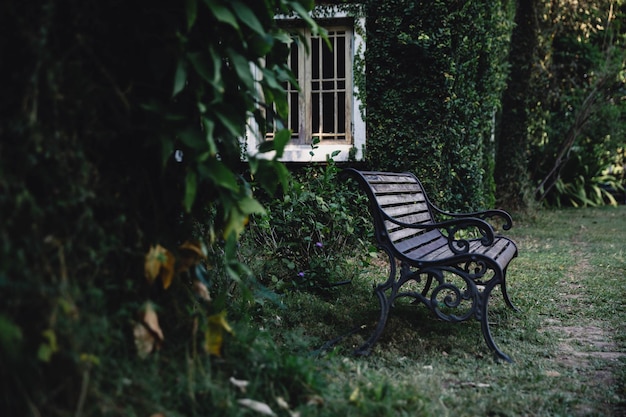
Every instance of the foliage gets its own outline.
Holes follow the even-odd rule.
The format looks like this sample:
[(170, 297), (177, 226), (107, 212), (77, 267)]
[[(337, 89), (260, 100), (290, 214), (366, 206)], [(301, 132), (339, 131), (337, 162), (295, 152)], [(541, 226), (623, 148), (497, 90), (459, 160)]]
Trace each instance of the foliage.
[(499, 106), (507, 72), (506, 57), (512, 26), (511, 1), (482, 2), (415, 2), (403, 0), (367, 1), (367, 96), (368, 148), (369, 162), (374, 168), (386, 170), (409, 170), (418, 175), (439, 205), (447, 209), (459, 211), (494, 205), (492, 130), (494, 115)]
[[(624, 194), (624, 189), (621, 178), (606, 171), (606, 167), (611, 163), (605, 159), (611, 152), (603, 150), (600, 152), (587, 149), (581, 146), (572, 148), (572, 155), (565, 165), (557, 182), (555, 192), (549, 195), (548, 203), (557, 207), (566, 206), (583, 207), (588, 206), (617, 205), (618, 201), (614, 195)], [(591, 153), (595, 158), (587, 157)], [(600, 144), (599, 148), (605, 149)]]
[[(234, 1), (212, 0), (166, 1), (39, 1), (1, 3), (0, 23), (6, 34), (0, 41), (0, 74), (7, 84), (0, 102), (0, 215), (2, 222), (0, 245), (0, 294), (5, 302), (0, 308), (2, 351), (0, 366), (3, 415), (80, 415), (92, 398), (114, 389), (105, 378), (107, 372), (124, 372), (107, 359), (114, 357), (124, 364), (138, 360), (137, 353), (147, 356), (146, 361), (169, 348), (169, 360), (185, 362), (185, 350), (200, 346), (215, 354), (220, 334), (226, 336), (230, 324), (221, 313), (230, 306), (233, 283), (248, 279), (250, 273), (236, 258), (236, 239), (251, 214), (264, 212), (252, 192), (251, 177), (257, 187), (272, 191), (287, 184), (288, 172), (276, 159), (249, 159), (242, 165), (240, 141), (250, 115), (263, 127), (261, 109), (275, 107), (281, 117), (286, 111), (281, 83), (291, 77), (284, 65), (262, 68), (262, 59), (269, 55), (286, 56), (290, 39), (275, 25), (274, 12), (295, 12), (317, 30), (307, 14), (314, 4), (307, 0)], [(283, 131), (260, 150), (281, 152), (290, 133)], [(240, 289), (243, 301), (253, 300), (252, 289)], [(200, 254), (190, 263), (185, 252), (192, 248)], [(263, 73), (261, 80), (252, 78), (251, 65)], [(153, 361), (155, 369), (165, 364)]]
[[(504, 200), (518, 201), (520, 195), (529, 194), (535, 199), (549, 204), (566, 201), (573, 188), (579, 191), (587, 184), (592, 187), (593, 179), (604, 167), (595, 167), (607, 161), (603, 151), (613, 154), (623, 145), (625, 124), (624, 113), (624, 78), (623, 71), (625, 56), (623, 22), (624, 2), (616, 1), (555, 2), (538, 0), (522, 4), (531, 7), (523, 9), (526, 17), (519, 20), (520, 31), (527, 33), (525, 39), (516, 39), (514, 43), (515, 54), (510, 58), (514, 67), (526, 69), (512, 78), (505, 99), (512, 105), (505, 111), (509, 117), (504, 118), (499, 142), (514, 144), (499, 157), (503, 172), (525, 181), (520, 181), (510, 178), (503, 179), (501, 188)], [(577, 166), (581, 169), (574, 175), (564, 172)], [(583, 158), (582, 163), (568, 162), (570, 157)], [(591, 150), (583, 153), (573, 151), (576, 147)], [(571, 178), (578, 178), (576, 186)]]
[[(358, 190), (338, 178), (339, 170), (331, 156), (325, 167), (310, 166), (295, 174), (287, 192), (265, 202), (266, 214), (252, 218), (250, 232), (246, 236), (249, 240), (250, 264), (255, 266), (254, 259), (260, 259), (256, 266), (257, 274), (263, 283), (280, 291), (290, 289), (295, 290), (324, 291), (332, 286), (349, 281), (352, 274), (357, 273), (367, 259), (372, 231), (367, 211), (367, 200)], [(349, 264), (356, 261), (356, 267)]]

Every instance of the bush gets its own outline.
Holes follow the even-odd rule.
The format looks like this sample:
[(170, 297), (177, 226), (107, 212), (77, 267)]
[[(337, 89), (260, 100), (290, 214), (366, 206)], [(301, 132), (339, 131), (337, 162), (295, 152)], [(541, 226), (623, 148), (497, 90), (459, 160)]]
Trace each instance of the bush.
[(417, 175), (438, 205), (455, 212), (493, 206), (495, 189), (493, 177), (494, 148), (491, 138), (495, 113), (499, 107), (507, 73), (506, 57), (512, 28), (513, 7), (511, 1), (461, 2), (391, 0), (383, 2), (372, 0), (367, 2), (367, 48), (365, 55), (367, 66), (367, 89), (368, 159), (374, 169), (410, 171)]
[[(356, 188), (338, 178), (339, 169), (331, 159), (326, 166), (310, 166), (293, 175), (289, 190), (279, 197), (266, 201), (267, 214), (253, 218), (248, 232), (243, 240), (246, 246), (250, 264), (263, 283), (276, 290), (297, 289), (320, 291), (349, 280), (352, 275), (360, 270), (360, 263), (366, 262), (372, 235), (371, 223), (366, 212), (367, 200)], [(357, 264), (350, 264), (353, 259), (358, 259)]]

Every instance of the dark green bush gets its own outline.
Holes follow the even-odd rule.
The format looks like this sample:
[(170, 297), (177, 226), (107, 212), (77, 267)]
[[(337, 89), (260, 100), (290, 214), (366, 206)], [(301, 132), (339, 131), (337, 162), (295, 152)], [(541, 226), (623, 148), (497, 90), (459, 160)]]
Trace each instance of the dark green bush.
[(251, 220), (250, 231), (245, 235), (244, 246), (247, 239), (250, 263), (263, 283), (277, 290), (292, 289), (323, 291), (331, 286), (351, 279), (352, 274), (358, 273), (370, 250), (372, 228), (367, 211), (367, 201), (364, 195), (358, 192), (356, 185), (338, 179), (339, 169), (331, 159), (326, 166), (309, 166), (294, 174), (288, 191), (277, 198), (270, 199), (266, 202), (267, 214), (263, 216), (256, 216)]
[(386, 170), (410, 170), (420, 177), (436, 202), (447, 209), (469, 209), (494, 205), (494, 197), (492, 132), (495, 113), (499, 107), (507, 73), (506, 58), (512, 25), (512, 1), (472, 2), (425, 1), (394, 0), (381, 2), (372, 0), (367, 2), (367, 86), (368, 158), (374, 168)]

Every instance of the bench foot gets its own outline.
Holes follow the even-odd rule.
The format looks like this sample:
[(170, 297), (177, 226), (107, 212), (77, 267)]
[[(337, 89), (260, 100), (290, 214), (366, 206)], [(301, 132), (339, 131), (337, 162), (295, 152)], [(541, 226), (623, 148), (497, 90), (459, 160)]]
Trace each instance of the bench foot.
[(371, 350), (383, 332), (389, 315), (391, 303), (387, 296), (385, 295), (384, 290), (381, 286), (378, 286), (375, 291), (379, 301), (380, 307), (380, 315), (376, 326), (373, 333), (369, 337), (366, 342), (354, 351), (354, 355), (365, 356), (370, 354)]
[(500, 287), (501, 287), (501, 291), (505, 302), (511, 309), (517, 312), (521, 312), (521, 311), (518, 307), (514, 305), (509, 296), (507, 291), (506, 282), (504, 279)]

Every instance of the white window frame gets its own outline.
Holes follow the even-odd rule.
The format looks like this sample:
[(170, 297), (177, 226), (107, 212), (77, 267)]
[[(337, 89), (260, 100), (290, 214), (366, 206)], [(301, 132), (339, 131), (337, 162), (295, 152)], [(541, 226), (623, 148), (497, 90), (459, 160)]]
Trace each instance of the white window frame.
[[(354, 27), (365, 27), (364, 17), (355, 18), (353, 27), (346, 27), (345, 21), (348, 16), (347, 12), (339, 10), (336, 6), (326, 7), (323, 12), (325, 24), (321, 25), (330, 31), (337, 30), (346, 30), (346, 57), (345, 104), (346, 138), (341, 140), (321, 139), (316, 148), (312, 150), (311, 143), (312, 122), (311, 83), (311, 55), (305, 53), (302, 46), (298, 65), (301, 70), (297, 76), (301, 89), (298, 106), (298, 136), (293, 138), (286, 146), (281, 160), (285, 162), (323, 162), (333, 153), (339, 151), (337, 155), (332, 158), (336, 161), (347, 161), (352, 151), (356, 160), (362, 160), (366, 141), (366, 128), (364, 118), (364, 109), (358, 97), (358, 89), (354, 82), (354, 73), (353, 66), (355, 55), (358, 51), (362, 54), (366, 46), (363, 38)], [(248, 124), (247, 139), (247, 150), (250, 155), (255, 155), (259, 144), (263, 142), (265, 138), (260, 138), (260, 131), (251, 117)], [(310, 39), (310, 34), (307, 29), (303, 29), (305, 38)], [(253, 68), (256, 77), (260, 76), (258, 69)], [(270, 154), (256, 156), (271, 157), (274, 155)], [(288, 17), (277, 17), (281, 19), (291, 19)], [(342, 108), (341, 104), (337, 104), (337, 109)]]

